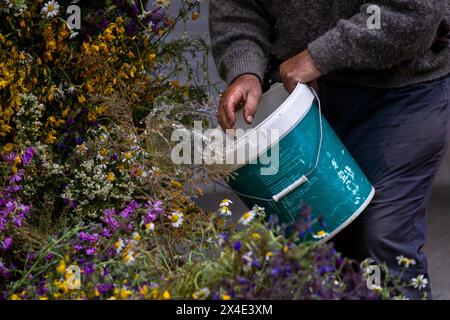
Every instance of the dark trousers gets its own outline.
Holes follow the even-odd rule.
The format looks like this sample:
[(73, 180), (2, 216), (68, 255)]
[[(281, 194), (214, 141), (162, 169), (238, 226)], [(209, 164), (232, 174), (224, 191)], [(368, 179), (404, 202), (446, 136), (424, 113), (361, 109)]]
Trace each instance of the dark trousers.
[[(416, 265), (408, 267), (403, 275), (403, 280), (408, 281), (422, 273), (428, 278), (426, 257), (422, 250), (426, 236), (426, 213), (433, 180), (437, 172), (447, 146), (450, 111), (449, 93), (450, 89), (450, 76), (434, 81), (398, 89), (379, 89), (322, 80), (319, 84), (319, 96), (321, 100), (323, 113), (374, 186), (376, 190), (376, 194), (371, 204), (352, 224), (333, 239), (337, 250), (349, 257), (359, 260), (371, 257), (379, 264), (386, 264), (391, 275), (400, 275), (403, 267), (399, 266), (396, 257), (401, 255), (416, 260)], [(420, 298), (425, 291), (431, 296), (430, 286), (423, 290), (407, 289), (404, 294), (413, 299)]]

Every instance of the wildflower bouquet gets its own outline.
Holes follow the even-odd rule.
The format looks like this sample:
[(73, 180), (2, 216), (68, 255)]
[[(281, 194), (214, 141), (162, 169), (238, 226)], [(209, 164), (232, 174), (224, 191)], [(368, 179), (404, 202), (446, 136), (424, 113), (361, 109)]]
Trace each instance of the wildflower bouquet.
[[(194, 175), (191, 168), (174, 170), (167, 159), (168, 154), (157, 150), (164, 147), (165, 135), (157, 131), (159, 139), (155, 139), (155, 127), (149, 127), (148, 120), (162, 113), (165, 105), (185, 107), (185, 111), (193, 110), (188, 117), (178, 117), (177, 111), (170, 110), (164, 113), (164, 122), (169, 128), (190, 121), (196, 117), (203, 121), (202, 106), (206, 106), (206, 93), (204, 83), (186, 61), (191, 53), (202, 54), (202, 41), (188, 38), (165, 40), (177, 23), (189, 18), (196, 19), (199, 13), (198, 1), (181, 1), (181, 8), (177, 16), (171, 16), (165, 11), (171, 1), (31, 1), (1, 0), (0, 5), (0, 176), (0, 242), (3, 262), (24, 265), (30, 252), (45, 245), (46, 241), (61, 229), (74, 227), (80, 223), (98, 222), (103, 219), (105, 213), (131, 206), (142, 209), (151, 202), (164, 201), (167, 212), (162, 219), (175, 222), (176, 227), (183, 222), (182, 214), (198, 215), (195, 220), (202, 220), (202, 212), (193, 205), (189, 197), (197, 189), (186, 187), (181, 182)], [(179, 79), (181, 75), (185, 84), (181, 85)], [(154, 223), (147, 219), (145, 225)]]

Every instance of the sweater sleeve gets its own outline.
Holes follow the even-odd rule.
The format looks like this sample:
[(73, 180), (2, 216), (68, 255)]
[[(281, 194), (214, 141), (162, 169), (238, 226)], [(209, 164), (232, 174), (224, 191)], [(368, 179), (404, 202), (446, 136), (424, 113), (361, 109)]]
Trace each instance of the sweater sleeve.
[(244, 74), (249, 73), (257, 75), (262, 82), (268, 65), (270, 45), (271, 27), (266, 13), (257, 0), (209, 0), (209, 24), (213, 57), (218, 68), (219, 73), (224, 80), (230, 83), (238, 76)]
[[(325, 74), (335, 70), (348, 68), (357, 69), (386, 69), (425, 54), (431, 46), (440, 23), (444, 20), (447, 7), (447, 0), (376, 0), (362, 6), (359, 13), (348, 19), (341, 19), (335, 27), (308, 45), (308, 49), (321, 72)], [(380, 28), (369, 28), (373, 5), (380, 9)]]

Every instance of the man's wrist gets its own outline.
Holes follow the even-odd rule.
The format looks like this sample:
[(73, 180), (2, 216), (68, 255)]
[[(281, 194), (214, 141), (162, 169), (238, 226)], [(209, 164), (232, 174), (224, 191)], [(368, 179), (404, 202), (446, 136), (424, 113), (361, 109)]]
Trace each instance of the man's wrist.
[(236, 80), (240, 79), (245, 80), (254, 80), (256, 78), (259, 82), (261, 86), (262, 83), (260, 78), (257, 74), (251, 73), (245, 73), (236, 77), (232, 80), (230, 84), (232, 84), (237, 81)]

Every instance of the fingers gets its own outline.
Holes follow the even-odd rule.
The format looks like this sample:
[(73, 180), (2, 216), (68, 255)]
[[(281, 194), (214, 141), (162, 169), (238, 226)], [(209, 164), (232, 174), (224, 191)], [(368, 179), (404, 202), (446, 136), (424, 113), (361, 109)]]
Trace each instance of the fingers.
[(289, 94), (293, 92), (295, 89), (298, 83), (298, 82), (286, 80), (283, 80), (283, 85), (286, 90)]
[(239, 104), (241, 103), (242, 99), (242, 93), (230, 91), (225, 93), (225, 95), (222, 99), (220, 104), (218, 118), (219, 116), (219, 122), (223, 130), (231, 129), (235, 128), (236, 121), (236, 117), (235, 113)]
[(299, 82), (295, 80), (294, 74), (289, 70), (287, 70), (285, 64), (282, 64), (280, 68), (280, 77), (282, 81), (283, 85), (285, 89), (288, 93), (292, 93), (295, 89), (297, 85)]
[(259, 79), (256, 75), (250, 74), (244, 74), (235, 79), (231, 85), (229, 86), (221, 100), (218, 113), (219, 123), (224, 130), (231, 129), (235, 129), (236, 123), (236, 112), (242, 104), (245, 104), (243, 112), (244, 120), (251, 125), (262, 94), (261, 84)]
[(252, 124), (259, 102), (261, 96), (257, 93), (249, 92), (247, 95), (247, 97), (243, 112), (244, 119), (248, 124)]

